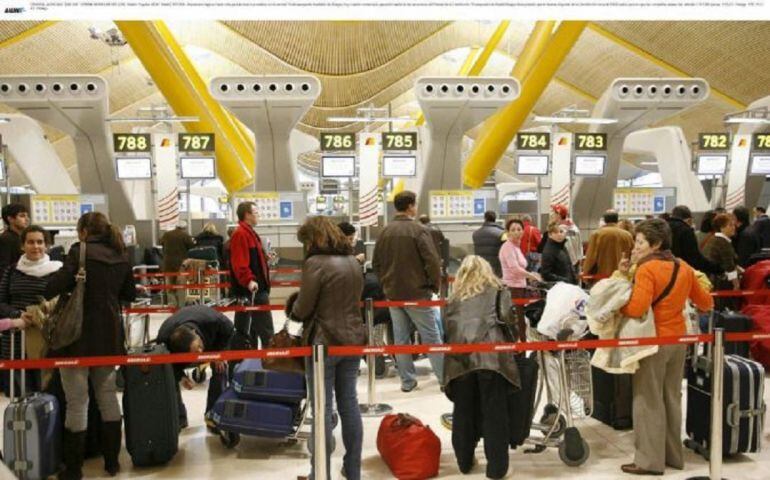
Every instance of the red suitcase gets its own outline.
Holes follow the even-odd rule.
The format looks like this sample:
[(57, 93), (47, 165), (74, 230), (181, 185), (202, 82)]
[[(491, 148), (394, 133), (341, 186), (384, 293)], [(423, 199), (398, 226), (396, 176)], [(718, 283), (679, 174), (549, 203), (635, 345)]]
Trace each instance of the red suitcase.
[(422, 423), (419, 419), (407, 414), (391, 414), (384, 417), (379, 428), (377, 439), (377, 449), (397, 480), (422, 480), (438, 476), (441, 450), (440, 440), (430, 428)]
[(770, 260), (763, 260), (747, 268), (744, 273), (742, 284), (743, 290), (768, 290), (765, 292), (747, 298), (747, 305), (766, 305), (770, 304), (770, 271)]
[[(742, 313), (752, 318), (753, 324), (753, 331), (760, 331), (766, 333), (770, 333), (770, 304), (760, 305), (756, 305), (752, 304), (747, 306), (742, 309)], [(751, 357), (762, 364), (766, 369), (770, 368), (770, 340), (757, 341), (752, 342), (750, 347), (751, 351)]]

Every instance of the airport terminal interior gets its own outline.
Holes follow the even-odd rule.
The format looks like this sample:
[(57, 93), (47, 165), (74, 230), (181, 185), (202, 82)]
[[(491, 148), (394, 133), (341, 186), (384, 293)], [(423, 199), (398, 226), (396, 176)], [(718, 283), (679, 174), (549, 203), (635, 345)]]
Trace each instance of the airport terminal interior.
[[(78, 220), (99, 211), (122, 233), (139, 296), (119, 318), (129, 353), (151, 342), (174, 309), (193, 304), (219, 309), (231, 320), (238, 306), (255, 304), (248, 277), (239, 294), (231, 286), (241, 281), (221, 243), (248, 226), (238, 216), (244, 201), (255, 207), (257, 242), (247, 268), (269, 268), (272, 288), (259, 303), (280, 306), (303, 287), (307, 250), (297, 230), (315, 216), (354, 226), (351, 242), (367, 287), (384, 269), (374, 261), (380, 237), (397, 225), (398, 199), (413, 191), (417, 217), (423, 216), (442, 273), (428, 309), (440, 329), (446, 329), (446, 301), (466, 256), (481, 255), (475, 235), (494, 212), (499, 228), (500, 259), (509, 243), (526, 262), (522, 286), (543, 280), (538, 249), (508, 241), (514, 217), (525, 233), (536, 227), (545, 244), (567, 241), (566, 265), (587, 303), (590, 288), (607, 276), (583, 263), (593, 254), (597, 266), (611, 249), (589, 252), (590, 240), (609, 224), (628, 225), (629, 253), (636, 224), (654, 219), (685, 220), (696, 230), (704, 256), (708, 239), (752, 232), (757, 239), (752, 251), (731, 250), (732, 267), (709, 273), (710, 289), (744, 292), (714, 300), (720, 316), (745, 314), (750, 326), (736, 332), (770, 332), (770, 296), (755, 291), (770, 288), (770, 251), (760, 230), (770, 199), (770, 69), (770, 22), (752, 21), (176, 21), (0, 21), (0, 194), (6, 233), (16, 232), (19, 212), (47, 232), (49, 258), (63, 260), (79, 240)], [(531, 430), (525, 444), (509, 451), (509, 467), (504, 477), (488, 477), (484, 439), (475, 448), (476, 465), (462, 474), (453, 445), (453, 403), (434, 374), (434, 358), (415, 354), (416, 384), (401, 378), (393, 356), (361, 361), (357, 379), (358, 402), (375, 412), (364, 416), (360, 479), (429, 478), (398, 476), (384, 459), (377, 435), (384, 417), (370, 403), (418, 418), (440, 439), (437, 478), (635, 478), (620, 468), (639, 459), (634, 427), (601, 417), (599, 393), (619, 378), (592, 367), (591, 351), (580, 348), (531, 356), (548, 364), (540, 370)], [(227, 478), (292, 479), (310, 474), (311, 458), (308, 447), (312, 417), (296, 406), (289, 436), (230, 433), (213, 414), (204, 415), (213, 365), (185, 371), (194, 385), (182, 391), (189, 424), (179, 430), (178, 452), (161, 465), (135, 467), (124, 439), (116, 478)], [(764, 480), (770, 467), (770, 426), (765, 420), (770, 342), (755, 341), (741, 359), (757, 368), (758, 380), (751, 385), (752, 407), (735, 414), (752, 447), (739, 446), (721, 462), (722, 478)], [(685, 371), (680, 377), (683, 469), (665, 467), (664, 477), (679, 480), (708, 475), (718, 462), (688, 442), (695, 409), (688, 402), (699, 358), (717, 355), (700, 345), (689, 345)], [(524, 305), (548, 295), (546, 288), (524, 290), (516, 285), (511, 297), (525, 301), (511, 310), (527, 327), (527, 341), (557, 340), (536, 328)], [(0, 406), (6, 414), (2, 453), (10, 471), (21, 444), (9, 421), (8, 379), (2, 376)], [(330, 479), (345, 478), (343, 432), (335, 427)], [(184, 265), (167, 266), (171, 233), (184, 238)], [(371, 346), (395, 343), (387, 321), (369, 329)], [(572, 311), (577, 327), (558, 340), (579, 341), (589, 334), (585, 314)], [(82, 478), (109, 478), (99, 456), (85, 459)], [(272, 312), (273, 331), (281, 331), (288, 320), (281, 306)], [(630, 375), (626, 375), (628, 393), (606, 416), (631, 407)], [(563, 449), (574, 430), (583, 439), (577, 455)], [(705, 314), (693, 313), (695, 333), (709, 333)], [(9, 360), (10, 331), (2, 332), (1, 358)], [(217, 234), (221, 240), (212, 257), (204, 245)], [(552, 387), (570, 397), (550, 404)], [(708, 406), (697, 412), (701, 424), (710, 423)], [(0, 304), (12, 303), (13, 295), (0, 290)], [(387, 291), (376, 300), (427, 300), (423, 298), (388, 298)], [(561, 420), (539, 424), (550, 413)]]

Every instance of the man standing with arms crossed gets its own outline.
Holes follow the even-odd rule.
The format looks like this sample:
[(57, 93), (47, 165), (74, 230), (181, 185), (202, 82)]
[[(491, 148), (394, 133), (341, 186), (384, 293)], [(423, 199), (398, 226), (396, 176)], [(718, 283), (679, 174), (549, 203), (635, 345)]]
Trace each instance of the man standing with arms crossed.
[[(393, 220), (381, 233), (376, 243), (373, 258), (373, 267), (381, 282), (386, 298), (393, 301), (421, 301), (430, 300), (433, 294), (439, 291), (441, 276), (441, 261), (429, 231), (414, 220), (417, 213), (416, 196), (414, 192), (404, 191), (395, 196), (394, 205), (397, 212)], [(393, 324), (396, 345), (410, 344), (412, 327), (417, 328), (423, 344), (439, 344), (443, 343), (439, 333), (435, 311), (432, 307), (390, 307), (390, 312)], [(406, 392), (413, 391), (417, 386), (415, 370), (411, 354), (396, 355), (397, 368), (401, 379), (401, 391)], [(443, 383), (443, 354), (430, 354), (429, 359), (439, 383)]]
[[(259, 217), (257, 206), (254, 202), (247, 201), (239, 204), (236, 212), (240, 223), (230, 239), (230, 264), (232, 292), (235, 297), (253, 299), (253, 305), (269, 305), (270, 281), (267, 253), (260, 237), (255, 230)], [(232, 349), (243, 349), (257, 347), (257, 337), (260, 341), (262, 348), (266, 348), (274, 333), (272, 314), (268, 311), (260, 312), (236, 312), (234, 320), (235, 330)]]

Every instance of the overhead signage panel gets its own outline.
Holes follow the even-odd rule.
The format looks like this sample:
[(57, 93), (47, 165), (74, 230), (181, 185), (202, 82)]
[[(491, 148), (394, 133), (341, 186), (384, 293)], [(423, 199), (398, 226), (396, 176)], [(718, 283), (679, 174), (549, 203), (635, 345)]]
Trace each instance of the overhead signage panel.
[(730, 135), (727, 133), (700, 133), (698, 139), (698, 149), (704, 151), (726, 151), (730, 149)]
[(516, 136), (516, 146), (517, 150), (532, 151), (550, 150), (550, 133), (544, 132), (519, 132)]
[(149, 153), (151, 150), (150, 134), (121, 133), (113, 134), (113, 148), (115, 153)]
[(577, 151), (607, 151), (607, 135), (604, 133), (575, 133), (575, 140), (574, 149)]
[(180, 152), (211, 152), (215, 151), (215, 134), (211, 133), (179, 133), (178, 138), (177, 147)]
[(752, 148), (753, 151), (762, 152), (770, 152), (770, 133), (756, 133), (753, 135)]
[(320, 133), (320, 147), (321, 151), (356, 151), (356, 139), (354, 133)]
[(417, 150), (417, 132), (382, 132), (382, 149), (386, 151), (412, 151)]

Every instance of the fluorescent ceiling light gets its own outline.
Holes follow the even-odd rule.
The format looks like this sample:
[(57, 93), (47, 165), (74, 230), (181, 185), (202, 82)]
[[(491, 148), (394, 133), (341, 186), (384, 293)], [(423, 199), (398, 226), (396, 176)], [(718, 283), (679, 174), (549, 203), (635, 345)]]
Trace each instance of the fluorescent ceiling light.
[(327, 121), (335, 123), (351, 123), (360, 122), (364, 123), (385, 122), (408, 122), (414, 120), (410, 117), (328, 117)]
[(640, 165), (643, 166), (657, 166), (659, 165), (658, 162), (651, 162), (647, 161), (649, 162), (640, 162)]
[(154, 123), (161, 122), (184, 123), (192, 123), (200, 121), (198, 117), (179, 117), (175, 116), (167, 117), (157, 116), (159, 117), (133, 117), (111, 118), (106, 119), (106, 122), (113, 123)]
[(539, 116), (535, 116), (534, 121), (539, 123), (558, 124), (599, 124), (597, 125), (613, 124), (617, 123), (619, 119), (602, 118), (576, 117)]
[(724, 123), (731, 124), (770, 124), (770, 119), (766, 118), (750, 118), (736, 117), (733, 117), (725, 119)]

